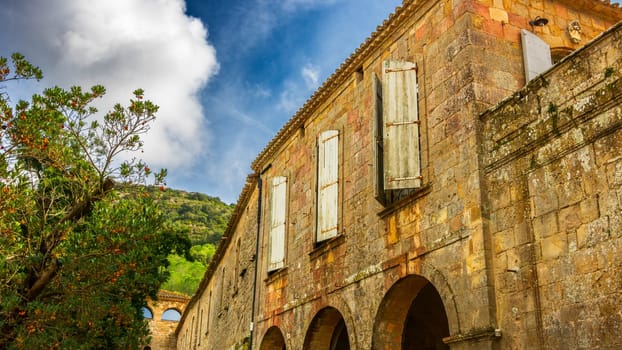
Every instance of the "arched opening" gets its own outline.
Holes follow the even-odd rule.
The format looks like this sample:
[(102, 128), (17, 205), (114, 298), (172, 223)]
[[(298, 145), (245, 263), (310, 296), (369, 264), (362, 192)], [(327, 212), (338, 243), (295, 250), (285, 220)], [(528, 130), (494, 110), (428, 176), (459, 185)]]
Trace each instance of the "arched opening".
[(553, 64), (557, 64), (560, 61), (565, 57), (572, 53), (574, 49), (567, 47), (554, 47), (556, 48), (551, 48), (550, 53), (551, 51), (551, 59)]
[(349, 350), (350, 348), (348, 332), (345, 322), (340, 312), (336, 308), (328, 307), (319, 311), (316, 315), (308, 328), (304, 343), (304, 350), (311, 350), (322, 349), (331, 350)]
[(161, 319), (167, 321), (179, 321), (181, 318), (181, 314), (178, 310), (170, 308), (170, 309), (165, 310), (163, 314)]
[(150, 308), (149, 308), (145, 306), (141, 308), (143, 316), (143, 317), (147, 319), (153, 319), (153, 313)]
[(269, 328), (264, 337), (260, 346), (260, 350), (286, 350), (286, 346), (284, 338), (281, 332), (278, 327), (274, 326)]
[(382, 301), (375, 320), (372, 344), (373, 349), (433, 350), (448, 350), (449, 346), (443, 343), (442, 338), (449, 336), (449, 330), (448, 321), (443, 302), (436, 288), (426, 279), (420, 276), (408, 276), (395, 283), (387, 293)]

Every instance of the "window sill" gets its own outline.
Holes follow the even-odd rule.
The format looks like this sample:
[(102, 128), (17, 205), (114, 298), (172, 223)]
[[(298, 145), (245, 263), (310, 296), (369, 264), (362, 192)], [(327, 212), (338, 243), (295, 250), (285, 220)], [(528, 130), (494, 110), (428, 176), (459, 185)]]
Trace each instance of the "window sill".
[(309, 254), (311, 260), (315, 260), (325, 254), (329, 251), (341, 245), (345, 242), (345, 234), (340, 234), (328, 240), (316, 243), (315, 247)]
[(268, 277), (263, 281), (267, 284), (270, 284), (277, 280), (287, 276), (287, 267), (283, 267), (276, 270), (271, 271), (268, 273)]
[(385, 208), (377, 214), (380, 218), (385, 218), (415, 201), (420, 198), (424, 197), (430, 193), (432, 188), (431, 184), (428, 184), (418, 189), (411, 194), (406, 197), (399, 200), (393, 203), (388, 204)]

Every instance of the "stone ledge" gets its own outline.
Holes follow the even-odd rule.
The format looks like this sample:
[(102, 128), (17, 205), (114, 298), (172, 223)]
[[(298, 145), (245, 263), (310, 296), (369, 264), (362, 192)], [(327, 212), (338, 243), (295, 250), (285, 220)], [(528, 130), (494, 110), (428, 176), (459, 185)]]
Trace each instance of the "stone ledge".
[(501, 330), (490, 326), (489, 327), (483, 328), (474, 329), (470, 330), (465, 333), (461, 333), (447, 337), (443, 338), (443, 342), (448, 345), (457, 343), (466, 342), (470, 341), (475, 342), (487, 340), (496, 340), (501, 338)]
[(345, 242), (345, 235), (342, 233), (326, 241), (316, 243), (317, 245), (309, 254), (311, 260), (315, 260), (328, 252), (333, 249), (341, 245)]
[(384, 218), (390, 215), (406, 206), (410, 204), (416, 200), (430, 193), (432, 188), (432, 184), (427, 184), (417, 190), (411, 194), (404, 198), (394, 203), (388, 205), (384, 210), (380, 211), (377, 215), (382, 218)]

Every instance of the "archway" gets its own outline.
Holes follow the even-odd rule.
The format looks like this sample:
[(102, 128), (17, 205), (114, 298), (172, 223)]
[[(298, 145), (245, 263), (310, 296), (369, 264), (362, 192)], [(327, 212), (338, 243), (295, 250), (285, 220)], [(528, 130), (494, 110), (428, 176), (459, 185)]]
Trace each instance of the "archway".
[(168, 321), (172, 321), (176, 322), (180, 321), (181, 317), (181, 312), (173, 308), (168, 308), (170, 309), (165, 310), (162, 315), (161, 320)]
[(260, 350), (286, 350), (286, 346), (284, 338), (281, 332), (278, 327), (274, 326), (270, 327), (263, 338), (260, 348)]
[(373, 349), (433, 350), (447, 350), (450, 348), (441, 340), (449, 335), (449, 326), (443, 302), (436, 288), (426, 279), (420, 276), (408, 276), (395, 283), (389, 290), (382, 301), (375, 320), (372, 344)]
[(342, 315), (337, 309), (330, 307), (326, 307), (318, 312), (311, 322), (306, 334), (303, 349), (308, 350), (349, 350), (350, 346), (348, 333), (346, 325)]

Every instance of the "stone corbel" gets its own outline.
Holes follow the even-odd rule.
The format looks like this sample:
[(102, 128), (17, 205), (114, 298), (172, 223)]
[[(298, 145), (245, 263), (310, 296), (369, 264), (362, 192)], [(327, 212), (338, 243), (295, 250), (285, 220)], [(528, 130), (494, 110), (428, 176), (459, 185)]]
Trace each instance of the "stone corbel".
[(571, 41), (576, 44), (580, 43), (582, 39), (581, 35), (582, 31), (581, 26), (578, 20), (574, 20), (569, 23), (567, 30), (568, 33)]

